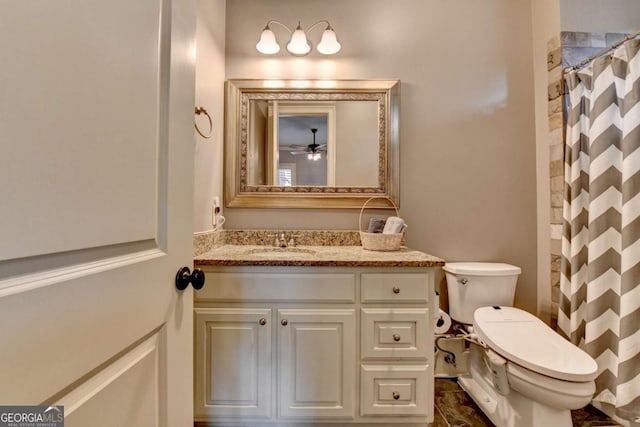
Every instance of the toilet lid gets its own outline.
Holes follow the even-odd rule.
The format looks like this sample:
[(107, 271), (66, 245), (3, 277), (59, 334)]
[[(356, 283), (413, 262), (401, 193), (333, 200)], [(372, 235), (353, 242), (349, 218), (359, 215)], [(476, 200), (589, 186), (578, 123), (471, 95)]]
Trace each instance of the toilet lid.
[(443, 268), (447, 272), (459, 275), (488, 276), (501, 276), (520, 275), (521, 271), (520, 267), (502, 263), (482, 262), (447, 262)]
[(527, 312), (513, 307), (480, 307), (474, 313), (474, 328), (479, 337), (495, 351), (507, 359), (530, 370), (553, 378), (576, 382), (591, 381), (597, 376), (597, 365), (594, 359), (585, 352), (565, 339), (554, 331), (538, 318)]

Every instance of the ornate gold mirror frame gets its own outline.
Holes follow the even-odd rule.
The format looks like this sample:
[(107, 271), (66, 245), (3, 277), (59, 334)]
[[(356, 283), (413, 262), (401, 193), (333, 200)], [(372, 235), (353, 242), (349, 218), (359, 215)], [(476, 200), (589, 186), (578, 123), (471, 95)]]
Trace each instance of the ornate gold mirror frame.
[[(399, 100), (400, 82), (396, 80), (271, 80), (236, 79), (225, 82), (225, 172), (224, 176), (225, 206), (233, 208), (360, 208), (366, 200), (373, 196), (384, 196), (399, 204)], [(250, 101), (319, 101), (325, 103), (331, 101), (377, 101), (378, 109), (378, 186), (301, 186), (253, 185), (248, 182), (248, 153)], [(391, 203), (379, 197), (370, 203), (369, 207), (392, 207)]]

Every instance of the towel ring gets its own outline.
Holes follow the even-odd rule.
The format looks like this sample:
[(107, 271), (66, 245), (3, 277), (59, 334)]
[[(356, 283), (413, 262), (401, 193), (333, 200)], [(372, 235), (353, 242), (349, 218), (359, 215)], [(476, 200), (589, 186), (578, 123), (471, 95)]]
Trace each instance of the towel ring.
[(202, 133), (200, 129), (199, 129), (197, 124), (194, 120), (194, 126), (198, 134), (204, 138), (207, 139), (211, 138), (212, 134), (213, 127), (212, 124), (212, 120), (209, 114), (205, 108), (196, 106), (195, 109), (195, 113), (196, 115), (205, 114), (208, 119), (210, 128), (209, 130), (209, 134), (208, 136)]

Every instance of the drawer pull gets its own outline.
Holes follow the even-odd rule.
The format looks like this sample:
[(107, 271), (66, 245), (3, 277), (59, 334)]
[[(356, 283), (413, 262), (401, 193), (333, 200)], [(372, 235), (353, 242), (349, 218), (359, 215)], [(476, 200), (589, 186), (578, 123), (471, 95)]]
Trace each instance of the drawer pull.
[(394, 334), (393, 337), (393, 339), (395, 342), (399, 342), (401, 338), (402, 337), (398, 334)]
[(394, 392), (393, 391), (392, 396), (394, 400), (399, 400), (400, 398), (400, 394), (398, 392)]
[(283, 319), (282, 321), (281, 319), (281, 324), (282, 326), (286, 326), (288, 325), (288, 321), (287, 319)]
[(261, 318), (259, 321), (259, 324), (262, 326), (266, 325), (267, 321), (265, 318)]
[(394, 286), (393, 289), (393, 293), (395, 294), (399, 294), (400, 292), (400, 288), (396, 286)]

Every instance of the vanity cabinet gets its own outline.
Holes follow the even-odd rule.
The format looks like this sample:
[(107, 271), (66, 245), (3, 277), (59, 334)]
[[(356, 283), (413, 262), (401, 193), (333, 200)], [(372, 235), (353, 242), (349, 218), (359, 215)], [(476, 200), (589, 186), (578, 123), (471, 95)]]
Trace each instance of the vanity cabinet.
[(433, 268), (321, 267), (257, 267), (205, 267), (207, 286), (195, 296), (195, 419), (205, 425), (269, 426), (310, 425), (317, 423), (396, 425), (404, 424), (425, 425), (433, 420), (433, 322), (430, 305), (433, 292)]

